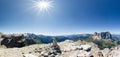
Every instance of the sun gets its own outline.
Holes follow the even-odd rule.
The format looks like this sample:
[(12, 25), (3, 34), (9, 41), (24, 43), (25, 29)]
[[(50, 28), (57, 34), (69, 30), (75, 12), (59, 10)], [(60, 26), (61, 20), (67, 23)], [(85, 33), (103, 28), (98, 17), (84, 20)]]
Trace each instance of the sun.
[(38, 8), (42, 11), (46, 11), (52, 7), (51, 2), (52, 1), (46, 0), (42, 0), (38, 2), (36, 3), (38, 4), (36, 4)]
[(38, 1), (34, 1), (34, 6), (32, 7), (38, 10), (38, 12), (48, 12), (48, 9), (49, 11), (52, 7), (53, 9), (53, 1), (51, 0), (36, 0)]
[(45, 1), (42, 1), (38, 3), (38, 6), (39, 8), (45, 10), (43, 9), (48, 9), (50, 5), (51, 4)]

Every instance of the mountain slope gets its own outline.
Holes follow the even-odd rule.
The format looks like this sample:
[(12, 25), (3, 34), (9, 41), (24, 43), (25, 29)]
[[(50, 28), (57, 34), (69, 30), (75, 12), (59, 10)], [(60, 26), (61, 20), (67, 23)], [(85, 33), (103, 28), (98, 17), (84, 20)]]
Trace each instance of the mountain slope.
[(59, 42), (67, 40), (65, 39), (74, 40), (78, 38), (88, 38), (92, 36), (92, 34), (78, 34), (70, 35), (58, 36), (51, 36), (39, 35), (34, 34), (30, 33), (25, 33), (27, 34), (23, 34), (28, 38), (36, 39), (40, 39), (43, 43), (51, 43), (52, 42), (52, 38), (57, 38), (55, 39)]

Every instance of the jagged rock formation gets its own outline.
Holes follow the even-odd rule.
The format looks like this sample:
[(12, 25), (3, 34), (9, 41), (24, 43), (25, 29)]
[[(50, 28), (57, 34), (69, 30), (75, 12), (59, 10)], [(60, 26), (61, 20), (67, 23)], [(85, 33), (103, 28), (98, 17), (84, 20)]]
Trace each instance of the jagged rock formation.
[(54, 37), (53, 40), (53, 42), (51, 47), (55, 47), (59, 48), (58, 43), (57, 45), (57, 41)]
[(61, 51), (59, 45), (58, 46), (57, 41), (54, 37), (53, 40), (53, 42), (51, 47), (53, 51), (54, 49), (56, 52), (54, 53), (58, 52), (56, 53), (61, 53)]
[(54, 37), (53, 39), (53, 42), (51, 48), (61, 53), (59, 45), (58, 46), (57, 41)]
[(112, 37), (110, 33), (111, 32), (103, 32), (99, 33), (95, 32), (93, 36), (93, 39), (101, 40), (102, 39), (112, 39)]
[(31, 39), (29, 39), (25, 38), (23, 34), (3, 34), (5, 35), (1, 35), (2, 40), (1, 41), (1, 45), (3, 45), (7, 47), (7, 48), (18, 47), (22, 47), (28, 45), (35, 44), (35, 42)]

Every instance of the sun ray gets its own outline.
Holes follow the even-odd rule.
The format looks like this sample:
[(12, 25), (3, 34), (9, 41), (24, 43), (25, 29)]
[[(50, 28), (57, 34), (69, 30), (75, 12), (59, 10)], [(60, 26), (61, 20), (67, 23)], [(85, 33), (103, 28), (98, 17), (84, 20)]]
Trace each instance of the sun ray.
[(51, 0), (32, 0), (33, 4), (32, 8), (36, 10), (38, 12), (38, 16), (40, 13), (44, 13), (47, 12), (48, 14), (49, 10), (51, 10), (53, 7), (53, 1)]

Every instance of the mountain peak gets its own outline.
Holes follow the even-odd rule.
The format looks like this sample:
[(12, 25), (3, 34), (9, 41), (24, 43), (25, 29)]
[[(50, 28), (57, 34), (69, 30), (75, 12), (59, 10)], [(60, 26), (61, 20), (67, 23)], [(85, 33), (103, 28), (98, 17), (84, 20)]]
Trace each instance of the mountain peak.
[(93, 39), (98, 39), (96, 40), (105, 39), (112, 39), (112, 36), (110, 32), (101, 32), (99, 33), (95, 32), (93, 36)]

